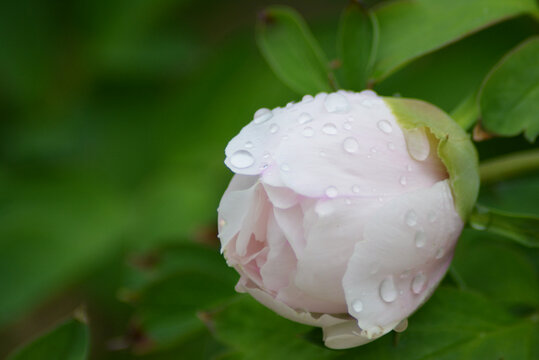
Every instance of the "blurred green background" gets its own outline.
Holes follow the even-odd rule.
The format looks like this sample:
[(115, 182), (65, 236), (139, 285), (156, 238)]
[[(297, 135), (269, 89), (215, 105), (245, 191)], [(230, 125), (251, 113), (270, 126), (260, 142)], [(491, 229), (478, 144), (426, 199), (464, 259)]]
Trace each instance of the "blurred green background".
[[(87, 0), (71, 1), (19, 0), (0, 3), (0, 357), (72, 313), (83, 304), (90, 320), (92, 359), (150, 358), (154, 359), (197, 358), (218, 352), (223, 345), (207, 336), (208, 331), (197, 318), (185, 326), (195, 333), (178, 329), (187, 311), (199, 305), (197, 297), (183, 290), (186, 272), (213, 269), (225, 279), (226, 286), (216, 285), (210, 290), (215, 294), (231, 292), (236, 277), (219, 257), (216, 233), (216, 207), (231, 175), (223, 163), (225, 146), (259, 107), (278, 107), (299, 97), (281, 83), (263, 60), (255, 44), (254, 27), (258, 12), (275, 1), (224, 0)], [(538, 32), (537, 22), (523, 15), (481, 31), (409, 64), (375, 87), (380, 94), (422, 98), (450, 112), (480, 84), (485, 75), (504, 53), (526, 38)], [(282, 2), (297, 9), (305, 18), (330, 59), (336, 56), (335, 41), (340, 15), (348, 0), (293, 0)], [(483, 188), (482, 202), (504, 209), (538, 214), (539, 193), (537, 173), (527, 178)], [(481, 159), (514, 151), (536, 147), (520, 137), (479, 143)], [(169, 320), (153, 329), (154, 319)], [(145, 309), (154, 307), (163, 313), (156, 314)], [(157, 285), (147, 281), (159, 278)], [(182, 309), (176, 315), (175, 303)]]

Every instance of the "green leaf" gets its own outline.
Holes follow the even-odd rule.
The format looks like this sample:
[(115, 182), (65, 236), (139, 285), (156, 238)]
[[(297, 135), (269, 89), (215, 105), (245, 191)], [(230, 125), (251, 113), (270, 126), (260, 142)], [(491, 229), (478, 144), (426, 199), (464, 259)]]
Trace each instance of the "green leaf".
[(498, 211), (482, 206), (476, 206), (469, 219), (469, 223), (471, 227), (477, 230), (486, 231), (503, 236), (527, 247), (539, 247), (539, 217), (534, 216), (520, 215), (506, 212)]
[(529, 141), (533, 142), (539, 133), (539, 74), (539, 66), (537, 66), (539, 57), (539, 37), (533, 37), (520, 45), (510, 52), (495, 66), (487, 77), (481, 90), (479, 100), (482, 118), (482, 125), (487, 131), (504, 136), (513, 136), (523, 132)]
[(259, 48), (272, 69), (282, 81), (299, 94), (313, 94), (324, 91), (333, 91), (331, 84), (334, 81), (333, 74), (329, 71), (328, 62), (319, 45), (308, 28), (305, 22), (297, 12), (290, 8), (281, 6), (275, 6), (266, 9), (257, 25), (257, 40)]
[(380, 39), (377, 60), (374, 72), (374, 77), (379, 80), (384, 78), (397, 69), (413, 59), (446, 45), (496, 22), (525, 13), (537, 13), (537, 6), (535, 0), (509, 0), (503, 1), (481, 0), (470, 1), (466, 0), (445, 0), (441, 1), (423, 0), (415, 0), (413, 1), (395, 1), (382, 4), (375, 11), (380, 27)]
[(503, 181), (482, 186), (479, 199), (479, 203), (498, 210), (505, 212), (517, 213), (530, 215), (539, 216), (539, 182), (539, 174), (532, 175)]
[(378, 23), (375, 16), (372, 12), (362, 8), (358, 3), (352, 2), (346, 9), (341, 17), (338, 41), (338, 53), (341, 64), (342, 79), (345, 88), (353, 90), (361, 90), (365, 88), (376, 58), (376, 53), (378, 45)]
[(459, 240), (452, 265), (453, 269), (458, 274), (466, 289), (480, 291), (491, 299), (510, 305), (526, 305), (539, 307), (539, 276), (533, 264), (527, 256), (523, 249), (508, 242), (503, 238), (488, 232), (466, 229)]
[(478, 195), (479, 187), (478, 158), (475, 148), (468, 136), (449, 116), (435, 106), (419, 100), (388, 97), (384, 99), (391, 108), (399, 123), (404, 129), (427, 128), (438, 140), (438, 155), (446, 167), (448, 172), (457, 210), (462, 219), (466, 219), (472, 210)]
[(243, 296), (236, 302), (223, 309), (208, 314), (208, 327), (215, 329), (217, 338), (243, 355), (243, 359), (294, 359), (298, 360), (305, 359), (330, 359), (339, 353), (310, 343), (306, 338), (312, 327), (296, 323), (283, 318), (264, 307), (248, 296)]
[(77, 320), (70, 320), (57, 327), (50, 332), (40, 337), (11, 355), (8, 360), (34, 360), (51, 359), (74, 360), (82, 360), (87, 359), (89, 347), (89, 332), (86, 325)]
[(519, 318), (509, 313), (502, 307), (477, 293), (441, 287), (435, 293), (425, 306), (410, 318), (408, 329), (400, 334), (387, 335), (380, 339), (359, 348), (346, 352), (343, 358), (356, 360), (373, 360), (377, 359), (394, 360), (465, 360), (488, 359), (506, 359), (519, 360), (530, 359), (529, 355), (535, 345), (532, 341), (539, 330), (539, 318), (536, 314), (529, 317)]

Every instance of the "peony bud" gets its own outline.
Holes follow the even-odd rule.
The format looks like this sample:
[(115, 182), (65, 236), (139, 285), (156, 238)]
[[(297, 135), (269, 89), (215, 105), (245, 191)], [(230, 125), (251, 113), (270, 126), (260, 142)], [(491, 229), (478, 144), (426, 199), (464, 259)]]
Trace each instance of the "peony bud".
[(463, 224), (475, 201), (478, 189), (477, 159), (474, 148), (467, 136), (450, 118), (434, 106), (416, 100), (379, 97), (369, 90), (359, 93), (340, 91), (330, 94), (306, 95), (300, 103), (290, 103), (284, 108), (257, 110), (253, 119), (227, 146), (225, 163), (235, 174), (219, 205), (219, 235), (226, 260), (241, 276), (236, 290), (247, 292), (264, 305), (288, 319), (323, 328), (325, 345), (331, 348), (348, 348), (366, 343), (396, 328), (403, 328), (406, 320), (432, 293), (448, 269)]

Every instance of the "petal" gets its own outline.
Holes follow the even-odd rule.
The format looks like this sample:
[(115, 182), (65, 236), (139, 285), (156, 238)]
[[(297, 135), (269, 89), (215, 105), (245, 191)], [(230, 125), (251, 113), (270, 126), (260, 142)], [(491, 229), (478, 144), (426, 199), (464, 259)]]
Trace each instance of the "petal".
[(251, 176), (235, 175), (232, 179), (220, 202), (218, 209), (219, 225), (219, 232), (218, 236), (221, 241), (221, 252), (225, 249), (230, 240), (240, 231), (250, 208), (254, 200), (257, 181), (257, 177)]
[(287, 209), (297, 204), (298, 204), (299, 198), (297, 194), (292, 190), (288, 188), (284, 187), (278, 187), (265, 184), (263, 185), (269, 200), (273, 206), (282, 209)]
[(349, 313), (358, 319), (358, 325), (367, 332), (367, 336), (373, 336), (380, 332), (387, 332), (418, 308), (430, 295), (445, 273), (451, 260), (454, 248), (463, 224), (455, 209), (450, 187), (446, 179), (429, 188), (406, 194), (389, 202), (369, 217), (363, 232), (363, 240), (357, 243), (343, 279), (343, 284)]

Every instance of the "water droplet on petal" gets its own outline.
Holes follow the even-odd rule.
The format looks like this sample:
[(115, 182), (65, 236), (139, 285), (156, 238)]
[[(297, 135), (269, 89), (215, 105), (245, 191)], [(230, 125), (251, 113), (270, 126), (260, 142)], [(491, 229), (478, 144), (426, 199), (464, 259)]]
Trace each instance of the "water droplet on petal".
[(225, 219), (220, 219), (218, 223), (218, 224), (220, 228), (224, 227), (227, 223)]
[(370, 100), (365, 99), (367, 100), (361, 100), (361, 105), (365, 107), (370, 108), (373, 106), (373, 102)]
[(441, 259), (444, 255), (445, 250), (443, 249), (445, 248), (439, 248), (436, 252), (435, 258), (437, 259)]
[(245, 147), (247, 148), (251, 148), (253, 147), (253, 143), (249, 141), (245, 143)]
[(421, 248), (425, 246), (426, 242), (426, 235), (423, 230), (418, 230), (415, 235), (415, 243), (416, 247)]
[(415, 226), (417, 223), (417, 215), (414, 210), (410, 210), (406, 213), (405, 218), (405, 223), (409, 226)]
[(408, 319), (405, 319), (398, 323), (397, 325), (393, 330), (396, 332), (403, 332), (407, 329), (408, 325)]
[(269, 153), (265, 153), (263, 156), (264, 159), (266, 159), (270, 158), (271, 155)]
[(417, 128), (409, 130), (403, 129), (403, 131), (405, 138), (408, 152), (412, 158), (419, 161), (423, 161), (429, 157), (430, 151), (430, 144), (424, 128)]
[(426, 283), (426, 279), (427, 279), (425, 274), (421, 272), (420, 272), (413, 278), (411, 286), (413, 293), (418, 294), (423, 290)]
[(324, 102), (325, 107), (328, 112), (333, 113), (340, 112), (344, 112), (348, 111), (349, 107), (349, 104), (346, 98), (342, 94), (338, 93), (330, 93), (326, 98)]
[(352, 128), (352, 126), (350, 122), (349, 121), (345, 121), (343, 125), (343, 128), (346, 130), (351, 130)]
[(319, 156), (324, 157), (326, 156), (326, 153), (324, 151), (320, 151), (319, 154)]
[(351, 153), (355, 153), (357, 152), (359, 148), (359, 144), (357, 140), (353, 137), (347, 137), (343, 142), (343, 147), (346, 152)]
[(412, 170), (412, 166), (411, 165), (407, 165), (407, 171), (411, 172)]
[(428, 218), (429, 222), (433, 223), (434, 222), (436, 221), (437, 217), (437, 216), (436, 212), (432, 211), (430, 213), (429, 211)]
[(280, 166), (281, 170), (285, 171), (289, 171), (290, 169), (289, 165), (285, 163)]
[(377, 151), (375, 147), (373, 147), (370, 149), (371, 153), (376, 153)]
[(395, 145), (391, 142), (390, 141), (387, 145), (388, 149), (392, 151), (395, 150)]
[(391, 133), (393, 129), (392, 130), (392, 126), (389, 121), (385, 120), (379, 120), (377, 124), (378, 128), (383, 132), (387, 134)]
[(360, 92), (360, 94), (365, 96), (372, 97), (376, 97), (377, 95), (377, 93), (375, 91), (371, 90), (364, 90)]
[(359, 300), (354, 300), (352, 304), (352, 306), (353, 310), (357, 313), (361, 312), (363, 309), (363, 303)]
[(266, 108), (262, 108), (258, 110), (257, 110), (254, 115), (254, 120), (253, 120), (255, 124), (260, 124), (265, 122), (273, 117), (273, 115), (272, 111)]
[(393, 302), (397, 297), (397, 291), (395, 286), (394, 281), (392, 276), (388, 276), (381, 282), (380, 287), (380, 295), (382, 299), (386, 302)]
[(302, 134), (305, 137), (311, 137), (313, 136), (315, 132), (313, 128), (309, 127), (307, 127), (303, 129)]
[(338, 194), (338, 191), (336, 187), (332, 186), (331, 186), (327, 188), (325, 192), (327, 197), (331, 198), (335, 198)]
[(303, 95), (302, 102), (304, 103), (308, 103), (314, 100), (314, 97), (311, 95), (305, 95), (304, 97)]
[(361, 192), (360, 191), (360, 187), (357, 185), (353, 185), (352, 188), (352, 192), (357, 193)]
[(238, 151), (237, 151), (231, 156), (230, 161), (231, 165), (239, 169), (241, 169), (249, 167), (254, 164), (254, 158), (251, 154), (251, 153), (245, 150), (240, 150)]
[(286, 104), (286, 109), (291, 109), (293, 107), (294, 103), (295, 102), (290, 102)]
[(313, 120), (312, 116), (310, 114), (303, 112), (305, 113), (301, 113), (297, 119), (298, 123), (302, 125), (309, 122)]
[(325, 123), (322, 128), (322, 132), (329, 135), (333, 135), (337, 134), (337, 129), (335, 125), (331, 123)]
[(399, 180), (399, 182), (402, 186), (406, 186), (407, 182), (407, 178), (405, 176), (401, 176)]
[(347, 205), (351, 205), (352, 204), (352, 200), (347, 198), (346, 200), (345, 198), (345, 202)]
[(276, 124), (272, 124), (269, 129), (269, 132), (272, 134), (274, 134), (279, 131), (279, 126)]

